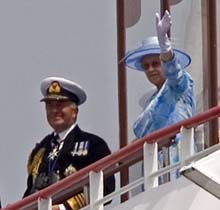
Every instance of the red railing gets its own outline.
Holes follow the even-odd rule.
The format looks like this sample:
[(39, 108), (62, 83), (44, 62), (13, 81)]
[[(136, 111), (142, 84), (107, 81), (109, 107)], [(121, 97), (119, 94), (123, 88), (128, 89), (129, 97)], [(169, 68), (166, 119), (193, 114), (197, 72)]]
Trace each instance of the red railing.
[(27, 197), (12, 204), (7, 205), (3, 210), (30, 209), (37, 209), (37, 201), (39, 197), (45, 199), (51, 197), (54, 203), (61, 202), (75, 194), (78, 191), (85, 185), (88, 184), (89, 176), (89, 172), (93, 171), (97, 172), (102, 170), (105, 176), (108, 176), (116, 172), (120, 171), (122, 167), (131, 165), (137, 162), (142, 159), (142, 148), (144, 143), (146, 142), (150, 144), (161, 141), (163, 139), (168, 138), (180, 132), (180, 128), (183, 127), (188, 128), (195, 127), (216, 118), (220, 116), (220, 105), (210, 109), (193, 117), (179, 122), (175, 124), (151, 133), (140, 139), (131, 143), (123, 148), (100, 160), (86, 167), (58, 182), (50, 186)]

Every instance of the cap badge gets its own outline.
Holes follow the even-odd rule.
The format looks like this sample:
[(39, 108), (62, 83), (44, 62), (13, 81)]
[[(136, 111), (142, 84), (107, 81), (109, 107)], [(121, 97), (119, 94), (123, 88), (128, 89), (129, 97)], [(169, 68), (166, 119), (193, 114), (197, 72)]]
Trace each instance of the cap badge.
[(52, 82), (49, 87), (48, 92), (50, 94), (60, 94), (61, 90), (61, 87), (59, 83), (57, 82)]

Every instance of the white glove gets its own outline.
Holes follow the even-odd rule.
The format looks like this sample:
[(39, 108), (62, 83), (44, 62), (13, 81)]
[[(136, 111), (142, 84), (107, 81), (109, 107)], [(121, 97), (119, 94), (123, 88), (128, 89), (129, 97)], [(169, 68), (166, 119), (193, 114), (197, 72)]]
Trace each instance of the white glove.
[(157, 35), (161, 51), (161, 53), (166, 53), (170, 51), (171, 51), (172, 47), (171, 48), (171, 43), (167, 34), (167, 33), (170, 29), (172, 21), (171, 22), (171, 17), (170, 13), (166, 10), (164, 15), (161, 20), (159, 13), (156, 13), (156, 27)]

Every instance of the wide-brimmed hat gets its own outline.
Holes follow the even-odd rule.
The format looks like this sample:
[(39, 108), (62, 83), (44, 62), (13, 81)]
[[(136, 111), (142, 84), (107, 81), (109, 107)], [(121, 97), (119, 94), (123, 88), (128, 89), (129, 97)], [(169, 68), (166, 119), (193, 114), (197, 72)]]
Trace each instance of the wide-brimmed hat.
[(74, 102), (78, 105), (80, 105), (85, 102), (87, 97), (85, 92), (80, 85), (72, 81), (59, 77), (49, 77), (42, 80), (40, 88), (43, 96), (45, 98), (41, 99), (41, 101), (56, 100), (69, 100)]
[[(155, 36), (151, 37), (149, 37), (142, 41), (142, 46), (134, 50), (128, 52), (123, 60), (128, 67), (133, 69), (143, 71), (143, 69), (141, 63), (143, 56), (149, 55), (160, 54), (160, 47), (158, 42), (158, 38)], [(187, 67), (191, 62), (191, 60), (190, 56), (186, 53), (174, 48), (173, 50), (175, 54), (175, 55), (179, 61), (180, 64), (183, 69)]]

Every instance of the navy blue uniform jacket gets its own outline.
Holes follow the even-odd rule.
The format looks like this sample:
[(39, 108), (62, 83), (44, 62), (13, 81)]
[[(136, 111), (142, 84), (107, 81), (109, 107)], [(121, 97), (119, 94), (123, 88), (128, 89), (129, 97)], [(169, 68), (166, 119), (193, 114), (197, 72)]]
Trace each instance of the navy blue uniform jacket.
[[(105, 141), (101, 138), (93, 134), (82, 131), (77, 125), (67, 136), (57, 158), (52, 170), (57, 173), (60, 179), (64, 178), (72, 173), (81, 169), (111, 153), (109, 148)], [(23, 197), (25, 197), (36, 191), (34, 188), (36, 178), (43, 173), (47, 174), (49, 169), (49, 160), (48, 156), (52, 149), (52, 142), (54, 138), (54, 134), (52, 133), (44, 138), (41, 142), (36, 144), (29, 157), (28, 166), (28, 173), (27, 188), (25, 192)], [(104, 186), (104, 195), (108, 194), (114, 191), (115, 187), (115, 179), (114, 175), (105, 179)]]

